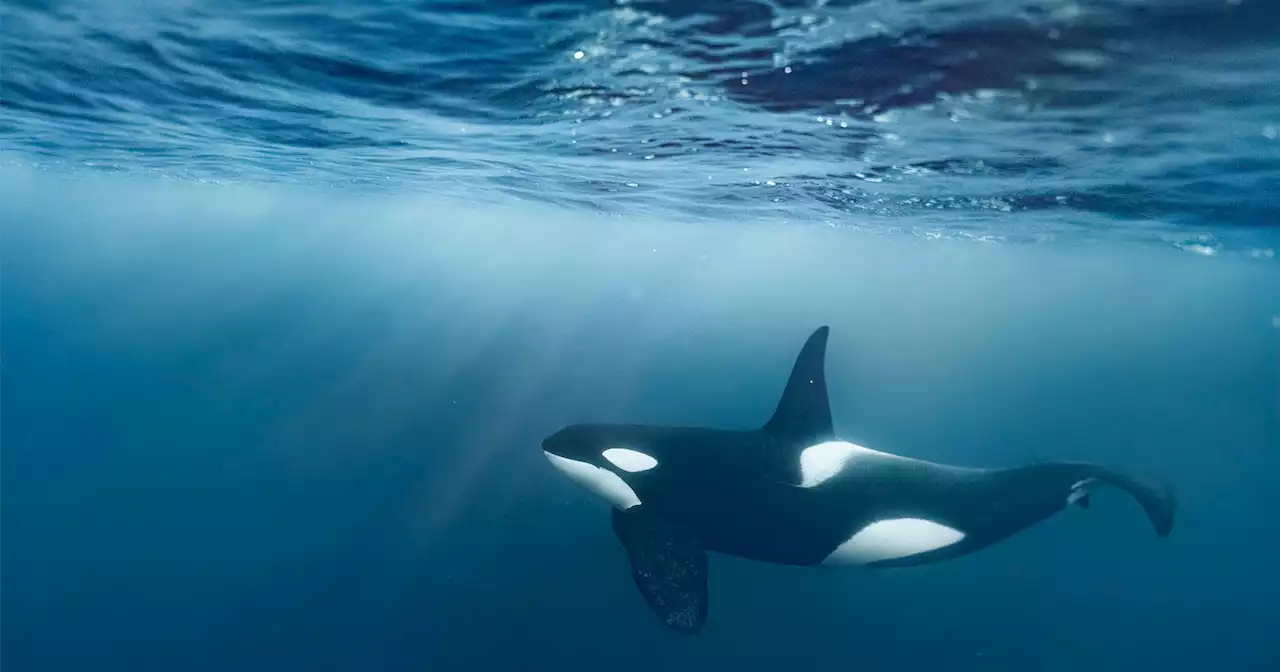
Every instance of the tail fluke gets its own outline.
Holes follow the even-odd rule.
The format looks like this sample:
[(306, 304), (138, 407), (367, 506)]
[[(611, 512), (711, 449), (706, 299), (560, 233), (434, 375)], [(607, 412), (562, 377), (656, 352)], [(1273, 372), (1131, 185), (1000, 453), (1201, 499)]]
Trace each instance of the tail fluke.
[(1168, 537), (1173, 526), (1177, 502), (1172, 488), (1167, 484), (1150, 482), (1121, 473), (1105, 469), (1100, 469), (1097, 478), (1127, 492), (1142, 506), (1159, 537)]

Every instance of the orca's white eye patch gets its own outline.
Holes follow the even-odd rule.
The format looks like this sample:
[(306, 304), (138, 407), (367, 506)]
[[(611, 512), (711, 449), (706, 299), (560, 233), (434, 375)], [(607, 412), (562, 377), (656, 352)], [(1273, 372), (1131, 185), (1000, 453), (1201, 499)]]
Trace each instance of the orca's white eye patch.
[(632, 473), (646, 471), (655, 467), (658, 463), (656, 459), (644, 453), (624, 448), (611, 448), (603, 451), (602, 456), (611, 463), (622, 470)]

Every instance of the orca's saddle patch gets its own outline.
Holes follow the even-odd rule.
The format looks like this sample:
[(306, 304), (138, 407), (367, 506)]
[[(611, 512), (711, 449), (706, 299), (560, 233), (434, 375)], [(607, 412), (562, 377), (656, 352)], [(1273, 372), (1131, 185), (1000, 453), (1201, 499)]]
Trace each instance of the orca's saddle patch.
[(706, 623), (708, 600), (707, 584), (708, 560), (706, 550), (694, 534), (684, 527), (670, 523), (645, 511), (642, 504), (623, 511), (612, 508), (612, 527), (627, 553), (636, 586), (655, 614), (671, 629), (688, 634), (699, 632)]

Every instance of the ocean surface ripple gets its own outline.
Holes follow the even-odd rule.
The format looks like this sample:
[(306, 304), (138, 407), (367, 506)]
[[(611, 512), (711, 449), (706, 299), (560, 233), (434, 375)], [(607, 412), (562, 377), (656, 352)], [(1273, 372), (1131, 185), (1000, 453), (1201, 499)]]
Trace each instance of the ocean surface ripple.
[(7, 161), (49, 170), (107, 170), (213, 182), (296, 183), (348, 189), (464, 193), (475, 199), (516, 197), (605, 212), (716, 219), (752, 217), (927, 235), (1016, 240), (1123, 238), (1172, 244), (1210, 256), (1226, 249), (1274, 258), (1280, 205), (1280, 4), (1259, 0), (1169, 1), (1111, 0), (574, 0), (529, 2), (196, 0), (104, 2), (97, 0), (8, 0), (0, 9), (4, 38), (0, 74), (0, 149)]

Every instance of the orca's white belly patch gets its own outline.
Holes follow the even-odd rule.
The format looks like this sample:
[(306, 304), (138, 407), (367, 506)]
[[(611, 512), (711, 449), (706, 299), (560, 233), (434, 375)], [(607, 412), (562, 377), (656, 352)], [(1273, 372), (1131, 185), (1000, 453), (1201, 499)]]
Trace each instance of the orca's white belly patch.
[(943, 548), (959, 542), (966, 536), (963, 532), (930, 520), (917, 518), (898, 518), (874, 522), (862, 528), (828, 555), (822, 565), (863, 565), (879, 561), (903, 558)]

